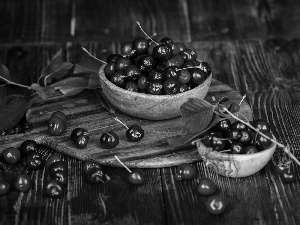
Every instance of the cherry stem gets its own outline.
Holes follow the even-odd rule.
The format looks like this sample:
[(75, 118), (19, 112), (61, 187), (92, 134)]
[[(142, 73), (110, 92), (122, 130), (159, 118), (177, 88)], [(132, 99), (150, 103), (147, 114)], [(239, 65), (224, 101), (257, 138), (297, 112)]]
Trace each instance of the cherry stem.
[(129, 129), (129, 127), (124, 123), (116, 117), (114, 119), (120, 123), (124, 126), (127, 128), (125, 129)]
[(229, 149), (228, 149), (226, 150), (219, 151), (220, 153), (232, 151)]
[(94, 56), (88, 51), (87, 50), (86, 48), (82, 47), (82, 50), (88, 54), (90, 56), (96, 60), (102, 62), (103, 64), (107, 64), (108, 63), (104, 61), (99, 59)]
[(132, 171), (119, 159), (116, 155), (114, 156), (119, 163), (130, 173), (132, 173)]
[(151, 38), (142, 28), (139, 22), (137, 20), (136, 22), (137, 24), (141, 30), (145, 35), (147, 37), (154, 43), (157, 45), (159, 45), (159, 43), (158, 43)]
[(176, 68), (176, 71), (187, 70), (188, 69), (197, 68), (201, 69), (200, 68), (199, 66), (195, 66), (191, 67), (181, 68)]
[(9, 84), (21, 87), (28, 89), (32, 89), (30, 88), (32, 87), (24, 85), (16, 83), (5, 78), (1, 76), (0, 77), (0, 78), (8, 84)]
[(274, 143), (278, 145), (279, 147), (283, 148), (285, 153), (291, 158), (299, 165), (300, 165), (300, 163), (296, 157), (290, 152), (289, 148), (280, 143), (272, 138), (269, 137), (255, 128), (248, 122), (248, 123), (244, 121), (237, 117), (226, 108), (224, 106), (224, 111), (228, 113), (230, 115), (235, 119), (241, 122), (249, 127), (258, 133), (262, 136)]

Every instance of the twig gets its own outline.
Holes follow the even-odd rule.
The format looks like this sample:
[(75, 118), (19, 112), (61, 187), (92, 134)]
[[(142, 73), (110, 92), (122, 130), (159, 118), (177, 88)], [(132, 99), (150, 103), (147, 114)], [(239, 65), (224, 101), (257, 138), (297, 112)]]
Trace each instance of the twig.
[(0, 76), (0, 80), (1, 79), (7, 83), (7, 84), (11, 84), (17, 86), (29, 89), (31, 89), (31, 87), (29, 86), (24, 85), (16, 83), (5, 78)]

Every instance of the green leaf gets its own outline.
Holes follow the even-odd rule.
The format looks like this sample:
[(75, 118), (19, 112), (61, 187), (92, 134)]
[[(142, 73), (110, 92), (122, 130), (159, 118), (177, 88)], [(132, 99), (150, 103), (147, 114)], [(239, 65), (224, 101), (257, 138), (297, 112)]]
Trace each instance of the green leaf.
[(0, 130), (7, 130), (13, 128), (21, 119), (26, 112), (28, 108), (29, 103), (25, 100), (24, 96), (21, 96), (21, 95), (0, 109), (0, 119), (1, 117), (0, 124)]
[(5, 86), (0, 86), (0, 109), (6, 105), (6, 91)]
[(0, 64), (0, 77), (2, 77), (6, 79), (11, 81), (11, 79), (9, 71), (7, 67), (1, 63)]
[(38, 84), (34, 83), (31, 86), (32, 90), (34, 90), (38, 95), (40, 97), (45, 100), (49, 98), (55, 91), (55, 87), (49, 86), (43, 87)]
[(55, 88), (55, 90), (58, 90), (63, 94), (67, 96), (75, 95), (88, 88), (88, 82), (86, 79), (79, 77), (70, 77), (55, 83), (49, 86)]

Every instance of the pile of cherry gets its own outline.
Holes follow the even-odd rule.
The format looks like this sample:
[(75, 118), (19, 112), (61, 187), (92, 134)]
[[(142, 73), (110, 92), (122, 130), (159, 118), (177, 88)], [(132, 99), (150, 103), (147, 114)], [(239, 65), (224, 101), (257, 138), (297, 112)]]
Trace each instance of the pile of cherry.
[(158, 43), (152, 39), (147, 39), (142, 37), (138, 37), (131, 42), (124, 42), (121, 49), (121, 54), (111, 54), (107, 59), (107, 63), (104, 68), (104, 72), (108, 80), (114, 84), (126, 90), (156, 95), (173, 94), (181, 93), (189, 90), (203, 83), (211, 73), (210, 65), (206, 62), (201, 62), (197, 61), (197, 57), (195, 52), (187, 47), (182, 43), (175, 43), (168, 37), (162, 38)]

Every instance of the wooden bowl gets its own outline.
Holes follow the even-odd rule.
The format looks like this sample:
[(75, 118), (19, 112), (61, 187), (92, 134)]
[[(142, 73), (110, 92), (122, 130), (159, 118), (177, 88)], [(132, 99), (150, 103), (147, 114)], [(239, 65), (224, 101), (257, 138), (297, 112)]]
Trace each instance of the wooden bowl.
[(220, 153), (215, 151), (209, 150), (212, 148), (207, 148), (200, 140), (196, 140), (192, 143), (196, 145), (199, 153), (201, 155), (207, 166), (218, 174), (228, 177), (236, 177), (234, 178), (242, 177), (246, 177), (256, 173), (264, 167), (269, 161), (274, 153), (276, 148), (276, 144), (272, 143), (272, 144), (269, 148), (259, 152), (251, 154), (234, 154)]
[(111, 104), (121, 111), (129, 115), (144, 119), (157, 120), (169, 119), (180, 115), (180, 106), (190, 98), (195, 98), (204, 99), (209, 89), (211, 81), (212, 75), (211, 75), (200, 85), (188, 91), (181, 93), (173, 95), (153, 95), (129, 91), (119, 87), (110, 82), (106, 77), (104, 73), (104, 64), (99, 71), (100, 83), (104, 96), (109, 100)]

